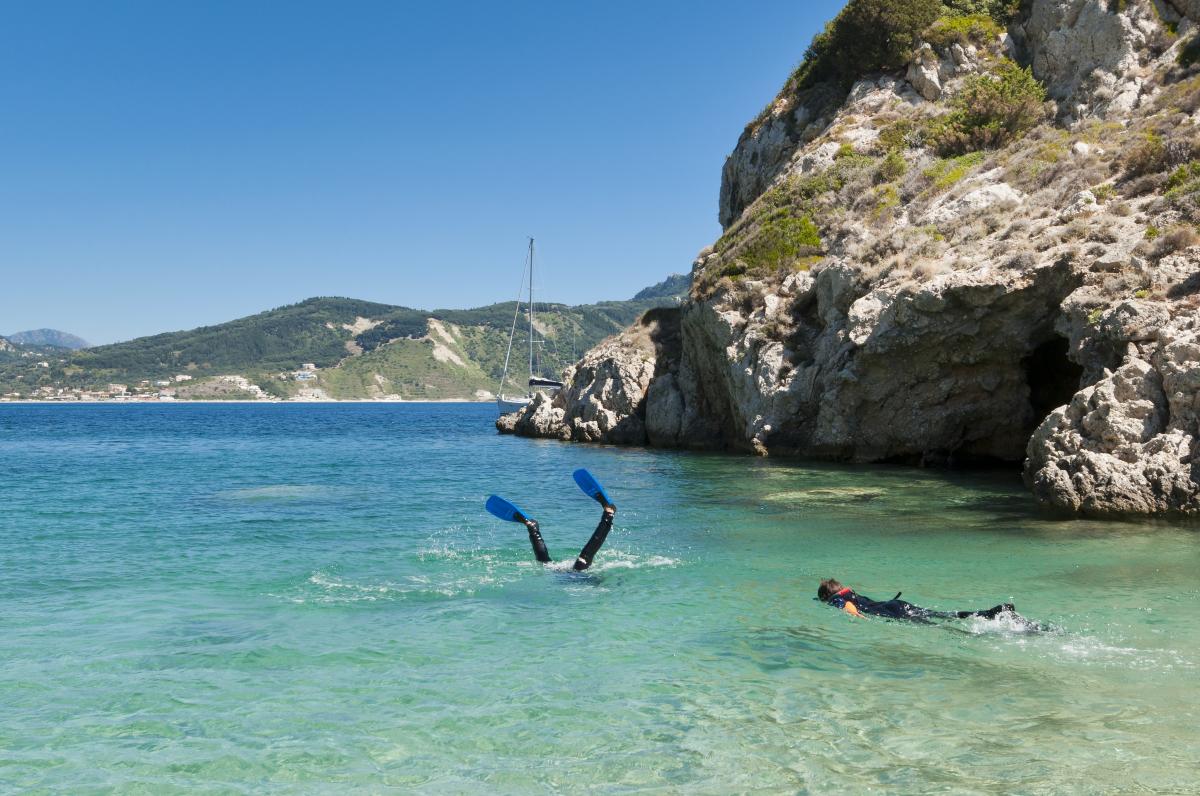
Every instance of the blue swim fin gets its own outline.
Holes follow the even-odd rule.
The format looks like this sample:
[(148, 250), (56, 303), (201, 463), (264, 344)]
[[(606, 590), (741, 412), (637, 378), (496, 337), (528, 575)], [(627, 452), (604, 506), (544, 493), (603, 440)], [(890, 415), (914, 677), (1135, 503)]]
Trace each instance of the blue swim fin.
[(516, 506), (504, 499), (496, 495), (491, 495), (487, 500), (485, 504), (486, 510), (501, 520), (524, 523), (525, 519), (528, 516)]
[(598, 481), (585, 469), (581, 468), (573, 472), (573, 477), (576, 483), (585, 494), (601, 503), (603, 506), (610, 506), (614, 504)]

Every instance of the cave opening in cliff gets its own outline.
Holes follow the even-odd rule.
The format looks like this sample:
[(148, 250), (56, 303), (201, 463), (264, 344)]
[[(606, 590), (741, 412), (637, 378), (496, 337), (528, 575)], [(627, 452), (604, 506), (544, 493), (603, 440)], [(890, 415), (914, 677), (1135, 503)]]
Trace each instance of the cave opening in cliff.
[(1036, 347), (1023, 362), (1026, 379), (1029, 389), (1029, 398), (1035, 427), (1057, 408), (1068, 403), (1080, 387), (1083, 368), (1068, 358), (1069, 344), (1064, 337), (1054, 336)]

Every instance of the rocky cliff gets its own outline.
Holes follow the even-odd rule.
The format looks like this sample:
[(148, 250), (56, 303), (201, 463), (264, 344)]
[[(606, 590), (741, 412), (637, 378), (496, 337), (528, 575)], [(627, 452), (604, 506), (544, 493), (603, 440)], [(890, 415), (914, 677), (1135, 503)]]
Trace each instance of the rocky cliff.
[(723, 169), (719, 208), (724, 234), (693, 265), (693, 294), (657, 336), (640, 326), (591, 350), (570, 372), (565, 391), (501, 422), (504, 431), (585, 441), (733, 450), (845, 460), (925, 463), (1022, 462), (1033, 496), (1048, 506), (1097, 515), (1200, 513), (1200, 340), (1196, 326), (1200, 297), (1200, 50), (1198, 0), (1037, 0), (983, 14), (969, 4), (896, 0), (907, 12), (873, 19), (885, 0), (853, 0), (822, 36), (833, 42), (851, 24), (918, 24), (910, 48), (879, 51), (883, 71), (852, 74), (844, 62), (821, 62), (821, 38), (775, 100), (746, 129)]

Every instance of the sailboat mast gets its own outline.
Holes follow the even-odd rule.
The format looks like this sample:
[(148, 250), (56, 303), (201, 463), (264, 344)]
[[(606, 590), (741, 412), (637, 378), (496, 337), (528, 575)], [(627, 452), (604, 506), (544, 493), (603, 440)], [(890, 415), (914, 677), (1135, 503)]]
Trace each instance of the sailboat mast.
[(534, 240), (531, 236), (529, 243), (529, 315), (530, 324), (529, 337), (530, 345), (529, 354), (530, 379), (534, 378), (534, 301), (533, 290)]

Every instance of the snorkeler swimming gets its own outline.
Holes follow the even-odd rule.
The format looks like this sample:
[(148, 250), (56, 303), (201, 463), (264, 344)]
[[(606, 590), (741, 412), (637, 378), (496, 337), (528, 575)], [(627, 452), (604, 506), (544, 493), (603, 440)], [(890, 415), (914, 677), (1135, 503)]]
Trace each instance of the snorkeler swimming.
[[(574, 571), (584, 571), (590, 567), (596, 554), (604, 543), (611, 528), (617, 508), (611, 501), (597, 480), (586, 469), (578, 469), (572, 476), (583, 492), (601, 504), (603, 511), (599, 524), (575, 560), (573, 567)], [(484, 505), (488, 511), (499, 518), (508, 521), (520, 522), (526, 526), (536, 560), (541, 563), (552, 563), (537, 521), (511, 503), (493, 494)]]
[(858, 594), (835, 579), (826, 579), (820, 583), (818, 590), (818, 600), (856, 616), (867, 615), (925, 623), (932, 619), (960, 619), (976, 617), (993, 620), (1002, 614), (1010, 615), (1022, 623), (1034, 625), (1016, 612), (1012, 603), (1004, 603), (985, 610), (969, 611), (937, 611), (921, 607), (899, 599), (899, 592), (891, 600), (877, 601)]

